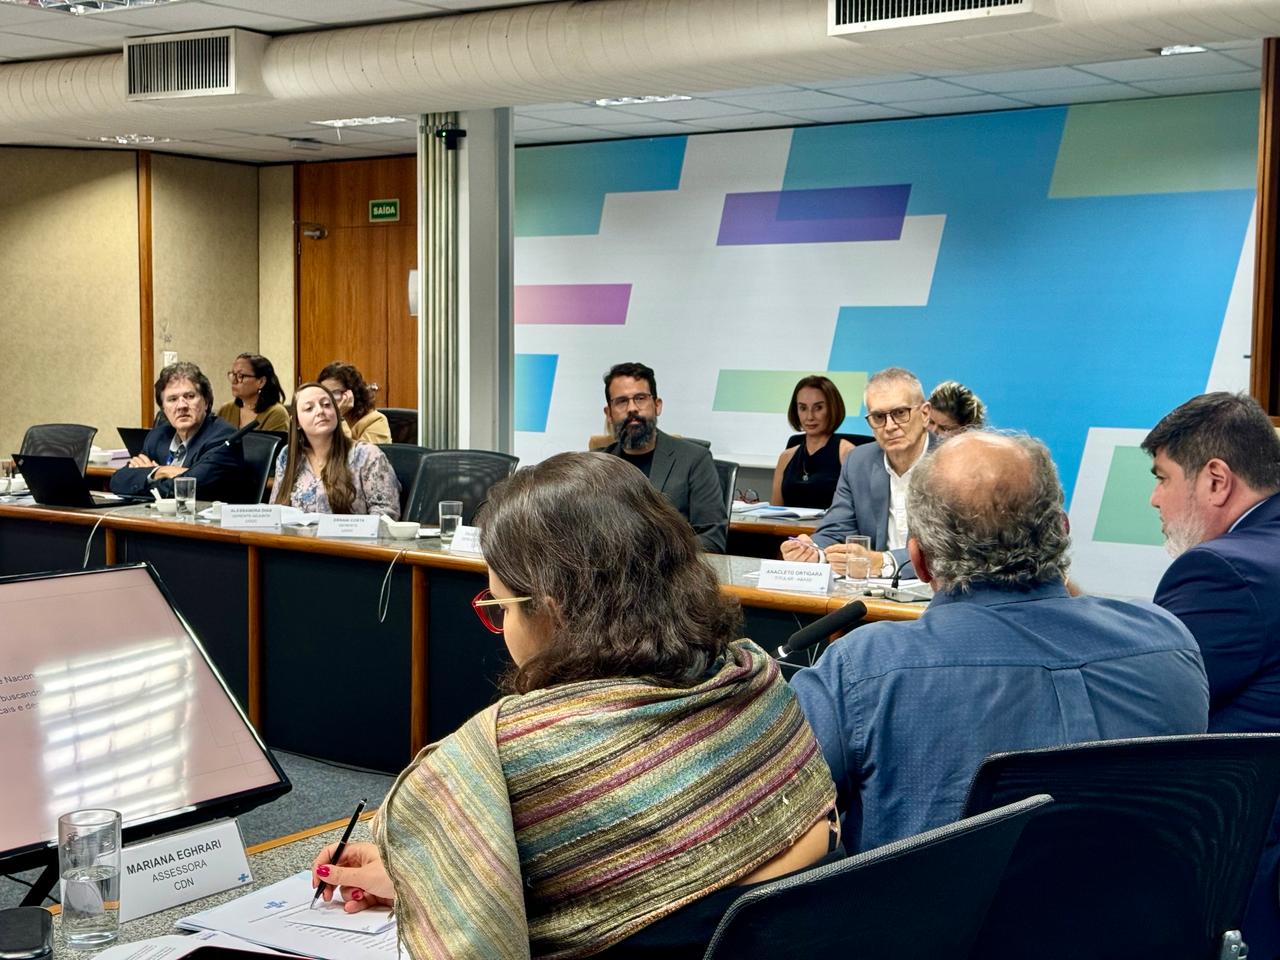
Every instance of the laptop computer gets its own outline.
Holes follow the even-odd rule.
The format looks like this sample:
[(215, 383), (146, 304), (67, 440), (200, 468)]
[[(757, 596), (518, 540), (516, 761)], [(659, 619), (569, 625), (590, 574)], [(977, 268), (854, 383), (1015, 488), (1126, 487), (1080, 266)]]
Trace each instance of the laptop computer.
[(117, 430), (124, 445), (127, 449), (130, 457), (138, 456), (142, 452), (145, 441), (151, 429), (140, 427), (118, 427)]
[(72, 457), (14, 454), (13, 461), (20, 471), (34, 500), (40, 505), (91, 508), (119, 506), (146, 501), (147, 498), (110, 494), (90, 490), (87, 480), (80, 472), (76, 462)]

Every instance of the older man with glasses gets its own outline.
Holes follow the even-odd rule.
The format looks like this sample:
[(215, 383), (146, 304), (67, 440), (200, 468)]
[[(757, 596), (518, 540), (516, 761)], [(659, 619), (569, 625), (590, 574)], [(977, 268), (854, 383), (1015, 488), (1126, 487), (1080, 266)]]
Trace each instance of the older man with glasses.
[[(919, 379), (908, 370), (891, 366), (870, 376), (864, 394), (865, 418), (878, 443), (860, 445), (845, 460), (831, 507), (813, 537), (803, 535), (782, 544), (783, 558), (803, 562), (829, 561), (837, 573), (843, 573), (848, 556), (868, 557), (871, 574), (889, 576), (909, 566), (906, 549), (909, 525), (906, 494), (911, 472), (936, 439), (926, 430), (930, 409)], [(858, 533), (869, 538), (870, 549), (844, 543), (847, 536)]]

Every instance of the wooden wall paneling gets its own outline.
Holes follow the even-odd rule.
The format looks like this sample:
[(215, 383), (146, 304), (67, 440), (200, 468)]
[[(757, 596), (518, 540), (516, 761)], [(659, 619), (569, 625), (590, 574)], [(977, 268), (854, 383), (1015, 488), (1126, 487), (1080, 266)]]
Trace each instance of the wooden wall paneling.
[(1275, 333), (1280, 300), (1277, 296), (1277, 273), (1280, 269), (1280, 94), (1280, 38), (1268, 38), (1263, 41), (1259, 127), (1257, 221), (1251, 384), (1251, 393), (1280, 426), (1280, 338)]
[(301, 168), (301, 192), (300, 219), (322, 223), (331, 229), (335, 227), (369, 227), (368, 202), (375, 199), (400, 198), (400, 223), (416, 223), (416, 158), (412, 156), (309, 164)]
[[(300, 275), (300, 364), (298, 375), (301, 382), (312, 380), (324, 365), (336, 359), (356, 364), (368, 382), (384, 383), (387, 371), (387, 347), (386, 232), (357, 228), (332, 228), (324, 240), (301, 238)], [(383, 395), (378, 396), (379, 405), (386, 403)]]
[(141, 399), (139, 425), (150, 426), (155, 416), (154, 383), (156, 376), (154, 357), (154, 281), (152, 243), (151, 154), (145, 150), (136, 154), (137, 184), (138, 247), (140, 320), (139, 325), (140, 347), (140, 377)]
[(402, 223), (382, 229), (387, 245), (387, 273), (385, 282), (387, 293), (387, 373), (383, 391), (379, 397), (379, 405), (416, 409), (417, 405), (417, 376), (418, 362), (417, 339), (417, 320), (409, 314), (408, 289), (408, 273), (417, 265), (417, 225)]

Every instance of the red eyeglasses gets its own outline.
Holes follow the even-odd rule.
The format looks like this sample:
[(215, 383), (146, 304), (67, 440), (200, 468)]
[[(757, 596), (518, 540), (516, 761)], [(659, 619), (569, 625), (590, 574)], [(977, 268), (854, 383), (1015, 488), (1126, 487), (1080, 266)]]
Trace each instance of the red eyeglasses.
[(500, 634), (504, 632), (505, 609), (504, 604), (527, 602), (533, 598), (527, 596), (503, 598), (497, 598), (493, 596), (490, 590), (486, 588), (476, 595), (471, 602), (473, 609), (483, 625), (491, 632), (495, 634)]

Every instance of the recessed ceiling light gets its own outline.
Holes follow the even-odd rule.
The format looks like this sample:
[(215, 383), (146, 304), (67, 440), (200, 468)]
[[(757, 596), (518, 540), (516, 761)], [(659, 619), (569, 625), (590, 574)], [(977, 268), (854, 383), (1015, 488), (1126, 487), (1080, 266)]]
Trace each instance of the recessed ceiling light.
[(1190, 44), (1176, 44), (1160, 48), (1152, 52), (1157, 52), (1162, 56), (1172, 56), (1177, 55), (1207, 52), (1207, 48), (1202, 46)]
[(692, 97), (685, 95), (645, 95), (641, 96), (629, 96), (595, 99), (588, 104), (602, 107), (683, 101), (691, 100)]
[(355, 127), (412, 122), (409, 118), (397, 116), (372, 116), (368, 117), (362, 117), (338, 119), (315, 121), (308, 121), (314, 125), (322, 125), (335, 128)]
[(91, 137), (84, 138), (92, 142), (110, 143), (133, 146), (178, 142), (172, 138), (137, 134), (124, 134), (118, 135)]
[(181, 2), (181, 0), (0, 0), (1, 3), (37, 8), (74, 15), (92, 14), (157, 6), (170, 3)]

